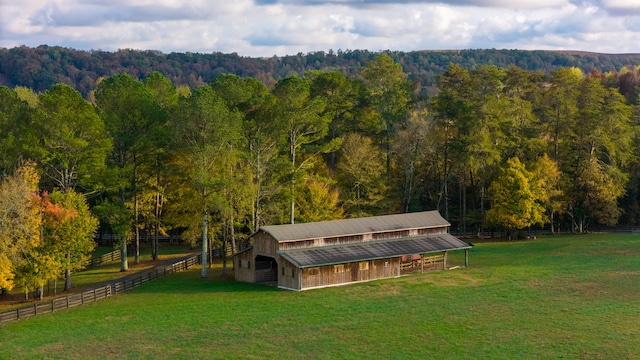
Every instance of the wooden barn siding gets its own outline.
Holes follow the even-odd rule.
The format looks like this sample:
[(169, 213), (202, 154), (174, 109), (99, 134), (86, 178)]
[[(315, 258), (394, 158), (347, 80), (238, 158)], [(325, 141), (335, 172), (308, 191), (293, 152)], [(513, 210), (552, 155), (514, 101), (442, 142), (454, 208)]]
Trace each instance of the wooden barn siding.
[[(235, 277), (234, 275), (236, 281), (251, 282), (251, 283), (255, 282), (255, 261), (253, 257), (253, 249), (242, 252), (235, 257), (236, 264), (235, 271)], [(248, 266), (250, 261), (250, 267)]]
[(263, 232), (259, 232), (259, 233), (255, 235), (253, 240), (254, 252), (255, 255), (262, 255), (271, 257), (276, 258), (277, 245), (277, 241), (272, 237), (270, 235)]
[[(357, 282), (396, 277), (400, 275), (399, 270), (400, 258), (390, 258), (392, 259), (373, 260), (360, 262), (356, 262), (338, 265), (338, 269), (342, 265), (343, 272), (336, 272), (336, 265), (321, 266), (314, 268), (307, 268), (302, 270), (302, 289), (333, 286)], [(360, 270), (360, 263), (368, 263), (368, 270)]]
[(387, 232), (345, 236), (311, 239), (296, 241), (279, 242), (279, 250), (288, 250), (305, 248), (326, 246), (365, 242), (375, 240), (382, 240), (421, 235), (440, 234), (447, 233), (447, 227), (437, 227), (435, 228), (425, 228), (406, 230), (393, 231)]
[(278, 260), (279, 269), (278, 278), (278, 286), (282, 288), (297, 290), (300, 290), (300, 273), (299, 269), (284, 259), (280, 257)]

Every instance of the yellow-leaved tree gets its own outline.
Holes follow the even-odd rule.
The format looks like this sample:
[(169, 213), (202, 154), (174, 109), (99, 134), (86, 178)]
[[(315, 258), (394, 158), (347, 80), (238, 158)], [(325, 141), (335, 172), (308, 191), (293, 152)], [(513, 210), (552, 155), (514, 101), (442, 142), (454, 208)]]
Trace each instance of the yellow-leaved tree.
[(508, 160), (506, 164), (501, 170), (499, 176), (490, 186), (488, 190), (492, 205), (486, 214), (486, 220), (490, 226), (507, 230), (510, 239), (517, 230), (536, 224), (542, 225), (548, 221), (545, 212), (545, 208), (541, 202), (544, 198), (542, 191), (532, 173), (528, 171), (518, 158), (514, 157)]
[(13, 174), (4, 178), (0, 184), (0, 289), (11, 290), (14, 286), (14, 279), (16, 275), (16, 270), (31, 261), (29, 255), (40, 243), (42, 218), (40, 214), (40, 203), (37, 194), (37, 186), (39, 177), (35, 169), (35, 164), (31, 162), (25, 162)]

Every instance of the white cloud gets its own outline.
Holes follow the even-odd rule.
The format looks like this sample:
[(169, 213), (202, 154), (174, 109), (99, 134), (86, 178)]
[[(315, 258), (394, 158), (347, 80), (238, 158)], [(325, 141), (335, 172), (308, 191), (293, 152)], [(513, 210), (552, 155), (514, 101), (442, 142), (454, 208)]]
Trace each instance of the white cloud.
[(0, 47), (10, 47), (22, 45), (35, 46), (42, 44), (66, 46), (81, 49), (116, 50), (122, 48), (154, 49), (163, 51), (234, 52), (246, 56), (269, 56), (334, 49), (403, 50), (474, 48), (567, 49), (607, 52), (640, 52), (640, 0), (375, 0), (371, 1), (355, 0), (250, 0), (224, 1), (193, 0), (188, 2), (180, 0), (22, 0), (17, 3), (0, 2)]

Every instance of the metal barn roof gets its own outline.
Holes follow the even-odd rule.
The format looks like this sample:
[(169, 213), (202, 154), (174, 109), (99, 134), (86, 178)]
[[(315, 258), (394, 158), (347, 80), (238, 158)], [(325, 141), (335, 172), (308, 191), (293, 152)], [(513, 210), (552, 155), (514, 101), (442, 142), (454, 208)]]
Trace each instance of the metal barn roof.
[(438, 211), (428, 211), (424, 212), (419, 212), (349, 219), (308, 223), (261, 226), (259, 230), (261, 230), (269, 234), (279, 242), (297, 240), (313, 239), (327, 237), (356, 235), (369, 233), (432, 227), (441, 227), (450, 226), (450, 223), (443, 218)]
[(397, 257), (406, 255), (431, 253), (436, 252), (471, 248), (471, 245), (448, 234), (441, 234), (418, 236), (376, 241), (352, 243), (340, 245), (289, 250), (281, 250), (276, 252), (288, 261), (299, 268), (304, 268), (345, 263)]

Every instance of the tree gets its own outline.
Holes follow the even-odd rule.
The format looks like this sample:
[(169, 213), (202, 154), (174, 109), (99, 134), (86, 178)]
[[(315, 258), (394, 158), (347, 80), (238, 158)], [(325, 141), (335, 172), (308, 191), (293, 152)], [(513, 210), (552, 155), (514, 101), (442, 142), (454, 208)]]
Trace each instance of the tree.
[(441, 184), (437, 204), (437, 208), (443, 211), (445, 218), (449, 218), (449, 201), (450, 193), (449, 188), (454, 168), (464, 161), (463, 148), (461, 137), (465, 134), (463, 124), (472, 122), (474, 108), (471, 101), (470, 85), (471, 79), (468, 70), (452, 64), (446, 72), (437, 78), (437, 84), (440, 91), (430, 101), (435, 114), (435, 132), (438, 139), (438, 152), (442, 154), (439, 161), (441, 170), (436, 172), (442, 175), (439, 180)]
[(299, 206), (299, 217), (300, 222), (316, 222), (321, 221), (334, 220), (343, 218), (343, 212), (339, 205), (339, 192), (335, 190), (331, 189), (330, 185), (326, 182), (315, 179), (307, 179), (307, 185), (298, 195), (297, 199)]
[(289, 163), (289, 207), (290, 223), (295, 223), (295, 212), (296, 184), (302, 184), (301, 180), (306, 172), (313, 164), (315, 155), (335, 151), (341, 143), (337, 140), (320, 146), (319, 142), (327, 133), (331, 118), (322, 115), (325, 105), (324, 100), (310, 98), (310, 88), (307, 80), (297, 77), (289, 77), (277, 83), (273, 93), (277, 99), (277, 117), (286, 130), (286, 139), (288, 147), (286, 151)]
[[(109, 158), (109, 162), (115, 174), (114, 183), (109, 185), (117, 189), (116, 200), (111, 200), (123, 208), (129, 207), (131, 214), (130, 228), (136, 245), (135, 258), (136, 264), (139, 260), (139, 227), (138, 196), (140, 181), (139, 167), (147, 158), (155, 153), (156, 145), (153, 140), (158, 129), (158, 124), (162, 124), (163, 117), (161, 108), (148, 89), (129, 74), (117, 74), (100, 82), (95, 94), (98, 111), (104, 122), (108, 133), (113, 139), (113, 147)], [(125, 272), (128, 268), (126, 245), (128, 238), (121, 238), (122, 266), (121, 270)]]
[(372, 144), (372, 140), (357, 134), (350, 134), (345, 137), (337, 164), (338, 178), (344, 190), (342, 194), (345, 208), (350, 216), (359, 217), (376, 214), (380, 203), (384, 198), (387, 189), (384, 174), (384, 155)]
[(65, 272), (65, 291), (69, 291), (71, 287), (71, 272), (84, 268), (91, 253), (96, 245), (93, 239), (98, 227), (98, 220), (91, 212), (84, 196), (72, 190), (66, 192), (56, 191), (50, 194), (50, 204), (45, 203), (44, 212), (45, 216), (43, 238), (47, 255), (52, 256), (58, 261)]
[(420, 169), (427, 167), (427, 158), (434, 154), (435, 142), (433, 138), (433, 122), (428, 121), (426, 109), (416, 109), (411, 113), (405, 129), (397, 132), (393, 149), (397, 155), (398, 179), (399, 183), (398, 187), (401, 191), (401, 211), (406, 212), (410, 212), (412, 206), (416, 195), (416, 187), (417, 175)]
[(13, 175), (6, 176), (0, 184), (0, 289), (11, 290), (14, 286), (14, 279), (18, 270), (28, 265), (31, 260), (29, 256), (35, 248), (40, 245), (42, 217), (40, 215), (40, 206), (37, 194), (37, 186), (39, 179), (33, 162), (25, 162), (17, 169)]
[[(311, 71), (306, 75), (311, 78), (310, 91), (311, 98), (321, 98), (326, 102), (325, 114), (331, 118), (327, 141), (330, 142), (342, 136), (344, 133), (349, 132), (348, 125), (354, 118), (354, 110), (358, 94), (357, 87), (353, 81), (341, 73), (333, 71), (324, 73)], [(331, 152), (329, 162), (330, 169), (334, 170), (336, 165), (336, 152)]]
[(242, 131), (245, 147), (244, 151), (252, 178), (252, 205), (250, 231), (254, 232), (269, 219), (277, 218), (274, 213), (265, 211), (264, 207), (272, 203), (274, 207), (278, 207), (273, 195), (278, 194), (278, 170), (282, 167), (278, 152), (278, 144), (284, 129), (283, 124), (278, 122), (274, 117), (275, 97), (264, 84), (252, 78), (241, 78), (235, 75), (225, 74), (216, 77), (212, 83), (212, 87), (225, 102), (229, 109), (238, 109), (243, 115)]
[(557, 213), (561, 212), (563, 204), (563, 192), (560, 188), (560, 184), (561, 174), (557, 163), (550, 159), (548, 155), (546, 153), (535, 162), (532, 171), (533, 178), (536, 180), (534, 191), (539, 195), (539, 201), (546, 211), (549, 216), (549, 221), (551, 225), (551, 232), (555, 234), (554, 220)]
[(79, 184), (87, 191), (92, 182), (92, 178), (101, 173), (105, 165), (106, 156), (111, 149), (111, 140), (106, 133), (104, 123), (97, 114), (93, 106), (81, 97), (80, 93), (67, 85), (63, 84), (57, 84), (39, 96), (39, 111), (37, 118), (37, 131), (41, 137), (36, 150), (40, 163), (44, 166), (45, 174), (53, 183), (49, 189), (58, 188), (64, 192), (75, 189)]
[(407, 74), (403, 72), (401, 64), (396, 64), (390, 56), (386, 54), (380, 54), (375, 56), (373, 60), (366, 63), (359, 73), (366, 86), (367, 95), (367, 100), (373, 105), (377, 112), (382, 129), (386, 151), (386, 172), (388, 180), (390, 180), (391, 162), (391, 150), (392, 146), (391, 141), (396, 131), (402, 128), (412, 101), (412, 95), (413, 85), (411, 81), (407, 79)]
[(568, 173), (572, 174), (571, 201), (571, 216), (578, 231), (583, 232), (591, 219), (600, 224), (609, 225), (616, 224), (621, 213), (617, 201), (624, 193), (628, 177), (625, 169), (631, 159), (632, 140), (635, 135), (631, 125), (631, 108), (625, 104), (625, 99), (617, 90), (604, 88), (599, 77), (589, 76), (582, 81), (578, 98), (578, 112), (572, 156)]
[(158, 72), (154, 72), (144, 80), (145, 87), (159, 106), (156, 122), (152, 132), (150, 140), (152, 147), (149, 156), (149, 160), (143, 163), (140, 171), (142, 175), (138, 208), (141, 216), (138, 226), (145, 229), (151, 234), (152, 258), (155, 262), (158, 258), (158, 241), (160, 234), (167, 235), (167, 226), (164, 217), (164, 205), (166, 201), (166, 190), (170, 184), (171, 170), (169, 166), (174, 143), (171, 139), (172, 131), (169, 120), (169, 114), (173, 112), (177, 106), (180, 96), (171, 82)]
[[(200, 229), (203, 251), (202, 277), (207, 277), (206, 256), (208, 250), (210, 218), (225, 205), (225, 198), (221, 192), (225, 184), (225, 173), (223, 166), (231, 160), (241, 138), (241, 113), (230, 110), (210, 86), (202, 86), (191, 97), (182, 100), (175, 115), (174, 132), (178, 145), (182, 172), (185, 176), (182, 183), (175, 185), (181, 187), (175, 197), (181, 213), (188, 214), (179, 225), (187, 228), (187, 234), (195, 241), (195, 235)], [(202, 222), (195, 221), (199, 217)]]
[[(548, 90), (545, 94), (543, 113), (542, 118), (544, 135), (550, 138), (551, 148), (551, 158), (559, 164), (561, 169), (566, 169), (564, 152), (570, 151), (571, 146), (568, 140), (576, 129), (575, 123), (578, 110), (578, 106), (577, 101), (579, 89), (579, 85), (584, 76), (578, 69), (568, 68), (561, 68), (551, 73), (551, 84)], [(563, 147), (566, 143), (567, 147)]]
[(490, 186), (488, 190), (492, 205), (486, 214), (487, 222), (491, 225), (505, 229), (509, 232), (509, 240), (512, 236), (512, 232), (536, 224), (543, 225), (547, 220), (544, 214), (544, 208), (539, 202), (542, 197), (540, 194), (540, 188), (536, 186), (532, 175), (519, 160), (518, 158), (510, 158), (500, 172), (499, 176)]
[(494, 66), (483, 66), (471, 72), (453, 64), (437, 81), (440, 91), (432, 100), (432, 105), (435, 111), (436, 130), (442, 134), (442, 187), (440, 203), (444, 206), (445, 217), (449, 217), (449, 183), (454, 176), (458, 176), (460, 193), (459, 218), (462, 232), (466, 232), (467, 204), (467, 190), (470, 181), (475, 201), (471, 202), (475, 209), (480, 208), (480, 220), (479, 233), (483, 228), (484, 194), (486, 185), (493, 174), (493, 170), (501, 160), (498, 144), (503, 137), (499, 123), (503, 111), (507, 106), (503, 99), (503, 83), (506, 73)]
[(33, 130), (33, 121), (35, 108), (29, 106), (29, 104), (21, 99), (16, 92), (4, 86), (0, 86), (0, 174), (8, 174), (13, 172), (15, 168), (19, 166), (20, 161), (29, 158), (30, 148), (39, 141), (38, 136)]
[(617, 90), (604, 87), (599, 76), (585, 76), (577, 69), (562, 69), (552, 73), (552, 86), (547, 90), (544, 112), (545, 136), (551, 140), (551, 157), (558, 163), (562, 174), (561, 185), (566, 195), (564, 202), (565, 214), (570, 218), (573, 231), (584, 232), (591, 222), (610, 225), (616, 223), (620, 214), (617, 199), (623, 195), (628, 178), (625, 169), (631, 160), (633, 139), (635, 134), (631, 124), (631, 109)]

